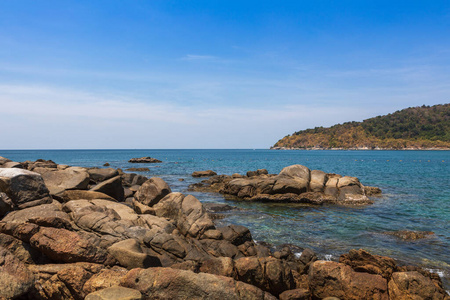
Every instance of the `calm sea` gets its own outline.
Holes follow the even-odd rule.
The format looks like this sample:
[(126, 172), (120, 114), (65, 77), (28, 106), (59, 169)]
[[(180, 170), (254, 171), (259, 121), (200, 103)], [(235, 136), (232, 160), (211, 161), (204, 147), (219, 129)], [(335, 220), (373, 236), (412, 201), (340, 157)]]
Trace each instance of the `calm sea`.
[[(265, 168), (271, 173), (277, 173), (284, 167), (294, 164), (300, 164), (327, 172), (358, 177), (363, 184), (381, 187), (384, 196), (375, 199), (375, 204), (363, 207), (317, 206), (231, 202), (216, 194), (190, 192), (203, 202), (229, 203), (242, 209), (228, 213), (222, 224), (239, 224), (249, 227), (255, 240), (268, 242), (277, 245), (287, 243), (311, 248), (327, 259), (337, 259), (339, 255), (355, 248), (363, 248), (375, 254), (391, 256), (401, 262), (420, 265), (440, 273), (446, 280), (447, 290), (450, 271), (450, 151), (304, 151), (239, 150), (0, 150), (0, 155), (15, 161), (35, 160), (40, 158), (53, 160), (57, 163), (89, 167), (100, 167), (107, 161), (112, 167), (125, 169), (140, 166), (126, 162), (132, 157), (150, 156), (159, 159), (164, 163), (145, 165), (151, 169), (142, 175), (160, 177), (167, 181), (173, 190), (186, 193), (189, 184), (200, 181), (189, 176), (194, 171), (211, 169), (220, 174), (230, 174)], [(401, 241), (382, 232), (395, 230), (410, 230), (431, 231), (435, 233), (432, 237), (412, 242)]]

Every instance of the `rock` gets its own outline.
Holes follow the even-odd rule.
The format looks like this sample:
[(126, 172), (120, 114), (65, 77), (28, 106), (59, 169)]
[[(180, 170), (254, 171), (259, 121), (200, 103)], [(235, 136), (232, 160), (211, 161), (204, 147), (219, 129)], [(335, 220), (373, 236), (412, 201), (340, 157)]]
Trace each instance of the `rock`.
[(229, 225), (229, 226), (217, 228), (222, 234), (224, 239), (230, 241), (232, 244), (237, 246), (242, 244), (246, 242), (247, 241), (251, 241), (253, 240), (250, 232), (248, 228), (240, 225)]
[(280, 300), (309, 300), (311, 296), (311, 292), (309, 290), (305, 289), (295, 289), (291, 290), (288, 290), (280, 294), (279, 297)]
[(115, 286), (119, 286), (121, 278), (127, 274), (128, 270), (119, 266), (115, 266), (110, 269), (103, 269), (99, 272), (93, 275), (90, 279), (86, 281), (83, 287), (84, 294), (89, 294), (99, 290)]
[(299, 259), (299, 266), (298, 270), (300, 274), (307, 274), (309, 270), (310, 265), (317, 260), (317, 256), (316, 255), (311, 249), (307, 248), (302, 251), (302, 253)]
[(191, 174), (193, 178), (194, 177), (208, 177), (217, 175), (217, 173), (211, 170), (207, 170), (205, 171), (196, 171)]
[(213, 258), (202, 262), (199, 271), (205, 273), (213, 274), (218, 275), (230, 277), (232, 277), (232, 278), (236, 276), (236, 272), (234, 266), (234, 261), (229, 257), (216, 257), (218, 258)]
[(115, 199), (110, 196), (100, 192), (84, 190), (66, 190), (53, 196), (60, 201), (64, 202), (68, 202), (72, 200), (87, 200), (102, 199), (112, 201), (116, 201), (116, 199)]
[(167, 183), (160, 178), (154, 177), (149, 179), (144, 183), (142, 185), (136, 193), (135, 198), (138, 202), (151, 207), (157, 203), (167, 195), (172, 192)]
[(415, 231), (403, 230), (399, 230), (401, 231), (388, 232), (384, 232), (384, 234), (391, 235), (396, 237), (400, 239), (408, 241), (409, 240), (416, 240), (426, 238), (430, 236), (430, 235), (434, 235), (434, 232), (426, 231)]
[(10, 161), (5, 163), (0, 167), (5, 168), (16, 168), (23, 169), (23, 165), (21, 163), (17, 162), (14, 162)]
[(86, 296), (85, 300), (138, 300), (142, 299), (142, 295), (138, 290), (122, 287), (116, 286), (118, 287), (112, 287), (100, 290), (96, 292), (90, 294)]
[(387, 281), (379, 275), (374, 275), (366, 273), (361, 273), (353, 271), (351, 267), (340, 263), (329, 261), (315, 261), (310, 267), (308, 277), (313, 299), (321, 299), (327, 297), (337, 297), (341, 299), (381, 299), (379, 300), (389, 299), (387, 288)]
[(208, 202), (206, 203), (202, 203), (205, 209), (209, 212), (222, 212), (229, 211), (237, 208), (227, 204), (215, 203)]
[(78, 167), (71, 167), (61, 170), (50, 168), (35, 167), (33, 171), (38, 173), (42, 175), (43, 179), (51, 194), (54, 195), (62, 192), (65, 190), (84, 190), (88, 188), (89, 180), (89, 175), (86, 169)]
[(154, 158), (148, 157), (144, 157), (140, 158), (133, 158), (128, 161), (128, 162), (133, 163), (159, 163), (163, 162), (159, 160)]
[(310, 191), (315, 192), (323, 192), (324, 190), (325, 185), (328, 179), (328, 175), (324, 172), (319, 170), (312, 170), (311, 173), (310, 187)]
[(22, 262), (15, 256), (13, 254), (2, 247), (0, 247), (0, 299), (11, 299), (19, 297), (26, 294), (33, 286), (35, 280), (34, 276)]
[(392, 258), (370, 254), (370, 253), (362, 249), (359, 250), (351, 249), (348, 254), (344, 254), (340, 256), (339, 262), (350, 266), (354, 270), (358, 272), (363, 272), (380, 275), (385, 279), (389, 280), (392, 274), (396, 269), (396, 263)]
[(29, 243), (31, 237), (39, 231), (39, 226), (35, 224), (28, 223), (12, 222), (6, 222), (2, 221), (1, 223), (0, 221), (0, 232), (3, 233), (10, 235), (18, 239), (27, 243)]
[(143, 168), (130, 168), (126, 169), (126, 171), (141, 172), (146, 172), (150, 171), (150, 169), (146, 167), (141, 167)]
[(141, 247), (138, 242), (134, 239), (127, 239), (114, 244), (108, 248), (108, 252), (123, 266), (129, 269), (136, 268), (144, 268), (161, 266), (161, 263), (158, 258), (149, 255), (143, 252)]
[(3, 221), (7, 222), (20, 223), (30, 222), (30, 220), (40, 218), (58, 218), (66, 220), (68, 222), (70, 222), (70, 218), (66, 213), (61, 210), (61, 205), (56, 202), (55, 203), (47, 204), (31, 207), (16, 211), (11, 212), (6, 216), (4, 217)]
[(91, 168), (93, 169), (88, 169), (87, 171), (89, 174), (90, 179), (95, 182), (101, 182), (111, 178), (115, 177), (119, 175), (118, 171), (112, 168), (101, 169), (97, 168)]
[(22, 262), (28, 264), (39, 263), (43, 261), (41, 258), (41, 254), (30, 246), (29, 244), (22, 241), (12, 236), (6, 234), (0, 233), (0, 247), (8, 251), (12, 254)]
[(47, 203), (52, 201), (48, 190), (40, 174), (26, 170), (14, 168), (5, 168), (0, 170), (0, 191), (6, 194), (10, 198), (13, 205), (20, 209)]
[(1, 156), (0, 157), (0, 165), (3, 165), (8, 162), (10, 162), (12, 161), (8, 159)]
[[(251, 177), (263, 175), (267, 175), (268, 173), (269, 172), (265, 169), (259, 169), (255, 171), (248, 171), (246, 174), (247, 177)], [(235, 176), (233, 177), (238, 178), (242, 175), (236, 174), (240, 176)]]
[(92, 277), (92, 273), (87, 270), (79, 265), (74, 265), (63, 269), (58, 272), (57, 275), (58, 279), (68, 288), (74, 298), (80, 300), (84, 299), (86, 295), (83, 290), (84, 283)]
[(153, 206), (156, 216), (168, 218), (174, 220), (179, 231), (184, 235), (189, 235), (192, 237), (199, 237), (206, 231), (210, 229), (215, 229), (212, 221), (198, 199), (191, 195), (184, 196), (182, 193), (170, 193)]
[(108, 163), (104, 163), (103, 166), (110, 166), (110, 163), (106, 162)]
[(284, 176), (294, 178), (298, 178), (302, 179), (308, 183), (311, 179), (311, 173), (310, 169), (304, 166), (300, 165), (294, 165), (283, 168), (279, 174), (280, 176)]
[(122, 184), (121, 178), (120, 176), (116, 176), (100, 183), (90, 189), (91, 191), (100, 192), (110, 196), (118, 201), (123, 201), (124, 199), (124, 190)]
[(76, 233), (63, 229), (41, 227), (38, 232), (31, 237), (30, 242), (31, 246), (38, 250), (49, 258), (54, 260), (68, 263), (75, 262), (90, 262), (104, 264), (110, 264), (115, 261), (107, 253), (105, 249), (96, 247)]
[(1, 218), (13, 209), (13, 204), (11, 200), (5, 193), (1, 192), (0, 193), (0, 218)]
[(414, 271), (410, 272), (396, 272), (392, 274), (392, 278), (389, 282), (389, 291), (390, 299), (394, 300), (407, 299), (448, 299), (450, 298), (443, 289), (435, 285), (430, 278), (424, 276), (418, 272)]
[(267, 300), (276, 299), (275, 297), (255, 287), (232, 279), (227, 277), (203, 273), (194, 273), (190, 271), (167, 268), (149, 268), (147, 269), (133, 269), (122, 280), (121, 285), (130, 288), (138, 290), (143, 294), (144, 299), (254, 299)]
[(50, 160), (39, 159), (34, 162), (30, 162), (28, 165), (28, 169), (32, 171), (36, 168), (50, 168), (55, 169), (59, 166), (56, 163), (51, 160)]
[(364, 191), (367, 196), (379, 196), (382, 192), (383, 191), (379, 188), (378, 187), (364, 186)]

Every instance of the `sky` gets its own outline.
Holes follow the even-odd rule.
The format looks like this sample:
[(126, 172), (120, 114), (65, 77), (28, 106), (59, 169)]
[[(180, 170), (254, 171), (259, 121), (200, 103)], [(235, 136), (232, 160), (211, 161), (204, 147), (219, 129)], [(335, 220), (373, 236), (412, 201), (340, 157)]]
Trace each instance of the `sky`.
[(450, 1), (335, 0), (257, 1), (172, 1), (168, 0), (128, 1), (46, 1), (0, 0), (0, 149), (135, 149), (268, 148), (284, 136), (303, 129), (365, 119), (413, 106), (450, 103)]

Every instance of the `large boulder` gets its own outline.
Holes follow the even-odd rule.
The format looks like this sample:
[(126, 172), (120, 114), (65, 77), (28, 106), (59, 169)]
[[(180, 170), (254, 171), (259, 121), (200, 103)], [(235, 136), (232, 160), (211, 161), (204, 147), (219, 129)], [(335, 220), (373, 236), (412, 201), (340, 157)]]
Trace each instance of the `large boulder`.
[(122, 181), (120, 176), (116, 176), (100, 183), (90, 189), (91, 191), (100, 192), (110, 196), (115, 199), (119, 201), (123, 201), (124, 199), (124, 189), (122, 185)]
[(392, 274), (392, 278), (389, 282), (389, 291), (390, 299), (394, 300), (409, 299), (431, 299), (435, 300), (446, 299), (450, 299), (450, 298), (442, 288), (434, 284), (430, 278), (423, 275), (416, 271), (412, 271), (410, 272), (396, 272)]
[(302, 179), (308, 183), (311, 179), (311, 173), (310, 169), (305, 166), (299, 165), (292, 165), (282, 169), (279, 174), (280, 176), (284, 176), (293, 178), (297, 178)]
[(40, 167), (32, 169), (33, 171), (41, 174), (47, 187), (52, 195), (60, 193), (66, 190), (84, 190), (88, 188), (89, 180), (89, 175), (85, 168), (77, 167), (69, 167), (63, 170), (60, 170), (52, 168), (45, 168)]
[(11, 200), (14, 206), (18, 207), (20, 209), (52, 202), (48, 188), (47, 188), (41, 175), (37, 173), (26, 170), (14, 168), (5, 168), (0, 170), (0, 191), (6, 194)]
[(94, 292), (86, 296), (85, 300), (138, 300), (142, 299), (142, 295), (138, 290), (123, 287), (115, 286), (116, 287), (111, 287)]
[(215, 229), (214, 224), (199, 200), (190, 194), (186, 196), (180, 193), (170, 193), (153, 206), (156, 216), (168, 218), (175, 221), (178, 229), (183, 235), (189, 235), (193, 237), (199, 237), (206, 231), (210, 229)]
[(154, 177), (149, 179), (144, 183), (142, 185), (136, 193), (134, 197), (138, 202), (151, 207), (157, 203), (167, 195), (172, 192), (167, 183), (160, 178)]
[(217, 173), (211, 170), (207, 170), (205, 171), (196, 171), (191, 174), (193, 178), (194, 177), (208, 177), (217, 175)]
[(107, 253), (105, 249), (97, 247), (81, 236), (77, 233), (63, 229), (41, 227), (38, 232), (31, 237), (30, 242), (31, 246), (38, 250), (49, 258), (56, 261), (69, 263), (76, 262), (90, 262), (104, 264), (112, 264), (115, 260)]
[(125, 276), (129, 271), (125, 268), (117, 266), (113, 267), (108, 269), (103, 269), (94, 275), (86, 281), (83, 287), (83, 291), (87, 294), (93, 293), (93, 292), (107, 288), (115, 286), (119, 286), (121, 278)]
[(115, 199), (110, 196), (100, 192), (84, 190), (66, 190), (53, 196), (55, 198), (62, 202), (68, 202), (72, 200), (88, 200), (101, 199), (105, 200), (116, 201)]
[(133, 269), (124, 277), (121, 283), (122, 286), (138, 290), (142, 293), (145, 299), (258, 299), (263, 300), (276, 299), (275, 297), (251, 285), (242, 282), (236, 281), (228, 277), (202, 273), (197, 274), (190, 271), (167, 268), (150, 268), (146, 269)]
[(3, 219), (4, 222), (17, 223), (23, 223), (38, 219), (46, 218), (50, 219), (51, 218), (62, 219), (70, 223), (70, 218), (67, 213), (63, 212), (61, 206), (58, 202), (54, 201), (53, 203), (47, 204), (31, 207), (16, 211), (11, 212), (6, 216)]
[(95, 182), (101, 182), (119, 175), (118, 171), (112, 168), (94, 168), (86, 170), (89, 174), (90, 179)]
[(328, 179), (328, 175), (324, 172), (319, 170), (312, 170), (310, 174), (311, 174), (310, 187), (310, 191), (315, 192), (323, 192), (324, 190), (325, 185)]
[(24, 263), (20, 261), (17, 257), (7, 250), (0, 246), (0, 299), (11, 299), (19, 297), (27, 293), (33, 286), (35, 278), (32, 272), (28, 269)]
[(376, 299), (385, 300), (389, 299), (386, 279), (378, 275), (374, 275), (366, 273), (354, 272), (351, 267), (340, 263), (329, 261), (315, 261), (310, 267), (308, 277), (312, 293), (313, 299), (322, 299), (328, 297), (336, 297), (340, 299)]
[(360, 272), (366, 272), (372, 274), (376, 274), (380, 275), (386, 279), (389, 280), (392, 274), (396, 269), (396, 265), (395, 261), (391, 258), (377, 255), (373, 255), (366, 251), (362, 249), (357, 250), (351, 249), (348, 254), (344, 254), (340, 256), (339, 262), (351, 266), (355, 271)]
[(1, 192), (0, 193), (0, 218), (7, 214), (8, 212), (12, 210), (13, 206), (13, 204), (11, 200), (5, 193)]
[(120, 265), (130, 269), (135, 268), (144, 268), (161, 266), (161, 263), (158, 258), (149, 255), (143, 251), (140, 244), (134, 239), (127, 239), (114, 244), (108, 248), (108, 252), (118, 261)]

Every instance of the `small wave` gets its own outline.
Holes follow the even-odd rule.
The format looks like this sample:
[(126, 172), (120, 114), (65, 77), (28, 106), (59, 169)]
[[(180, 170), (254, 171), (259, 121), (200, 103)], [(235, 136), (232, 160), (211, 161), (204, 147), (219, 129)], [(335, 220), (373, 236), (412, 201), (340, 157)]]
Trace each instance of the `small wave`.
[(324, 257), (326, 261), (332, 261), (333, 255), (329, 254), (326, 254)]
[(426, 268), (425, 270), (431, 273), (433, 273), (438, 274), (438, 275), (441, 279), (444, 278), (445, 274), (445, 271), (438, 269), (432, 269)]
[(294, 254), (297, 259), (299, 259), (301, 256), (302, 252), (295, 252)]

